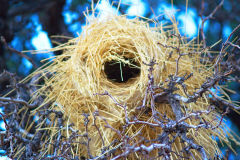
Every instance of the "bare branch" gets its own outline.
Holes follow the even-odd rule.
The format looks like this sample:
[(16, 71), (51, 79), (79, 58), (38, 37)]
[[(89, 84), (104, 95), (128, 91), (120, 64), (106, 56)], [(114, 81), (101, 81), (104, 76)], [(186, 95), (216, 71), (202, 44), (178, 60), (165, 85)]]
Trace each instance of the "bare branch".
[(111, 159), (112, 160), (116, 160), (121, 158), (124, 157), (128, 156), (131, 152), (146, 151), (148, 153), (154, 150), (155, 149), (162, 149), (169, 150), (170, 152), (171, 148), (170, 147), (164, 144), (160, 144), (154, 143), (149, 146), (148, 147), (142, 144), (141, 146), (137, 147), (133, 146), (129, 147), (127, 151)]
[(38, 68), (37, 64), (29, 57), (25, 54), (22, 52), (10, 47), (7, 43), (4, 37), (2, 36), (1, 35), (1, 40), (9, 51), (12, 52), (13, 52), (21, 56), (22, 57), (26, 58), (30, 63), (31, 61), (31, 63), (35, 69)]
[(240, 49), (240, 46), (232, 43), (230, 42), (228, 42), (228, 44), (239, 49)]
[(201, 9), (201, 11), (200, 16), (202, 21), (201, 25), (200, 30), (202, 36), (204, 48), (206, 48), (206, 40), (205, 35), (203, 30), (204, 28), (204, 24), (207, 20), (212, 19), (214, 15), (217, 11), (219, 9), (220, 9), (224, 2), (224, 0), (221, 0), (221, 1), (209, 15), (204, 18), (203, 19), (204, 4), (204, 0), (202, 0)]
[(16, 99), (8, 97), (0, 97), (0, 101), (10, 103), (18, 103), (23, 105), (30, 109), (33, 109), (37, 107), (37, 105), (35, 104), (30, 104), (27, 102), (21, 99)]
[(234, 28), (234, 29), (228, 37), (225, 43), (223, 44), (218, 57), (214, 65), (215, 69), (215, 73), (216, 75), (219, 71), (219, 64), (222, 60), (224, 56), (224, 50), (229, 43), (229, 41), (232, 35), (240, 28), (240, 23), (238, 26)]

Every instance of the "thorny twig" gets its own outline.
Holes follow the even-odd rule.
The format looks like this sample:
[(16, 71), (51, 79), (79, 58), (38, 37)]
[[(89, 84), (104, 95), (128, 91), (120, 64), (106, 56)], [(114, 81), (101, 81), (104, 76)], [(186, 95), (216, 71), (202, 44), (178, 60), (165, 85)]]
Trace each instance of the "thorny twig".
[[(207, 111), (200, 111), (191, 113), (184, 116), (181, 110), (181, 106), (178, 99), (174, 99), (176, 94), (171, 93), (176, 90), (174, 88), (176, 84), (180, 83), (180, 80), (181, 79), (177, 78), (171, 77), (169, 83), (169, 89), (164, 89), (169, 92), (164, 95), (168, 97), (167, 99), (173, 111), (176, 116), (176, 120), (171, 120), (167, 122), (162, 122), (161, 120), (155, 119), (155, 123), (144, 121), (138, 120), (135, 118), (134, 120), (130, 121), (127, 112), (127, 107), (128, 106), (119, 104), (113, 96), (106, 91), (102, 94), (97, 94), (100, 95), (106, 95), (110, 97), (115, 103), (116, 105), (120, 106), (124, 109), (126, 125), (134, 125), (138, 124), (147, 125), (153, 127), (159, 127), (163, 129), (163, 133), (168, 132), (174, 132), (179, 133), (178, 129), (182, 130), (181, 131), (180, 137), (181, 137), (183, 141), (187, 142), (189, 145), (189, 147), (187, 147), (185, 152), (189, 152), (190, 149), (194, 149), (198, 150), (201, 154), (203, 159), (207, 159), (207, 156), (205, 151), (202, 146), (200, 146), (196, 144), (190, 139), (186, 137), (187, 130), (190, 128), (198, 129), (201, 128), (212, 128), (214, 127), (209, 124), (201, 124), (194, 126), (195, 125), (190, 125), (184, 122), (186, 120), (192, 117), (198, 117), (202, 114), (208, 114), (212, 111), (211, 110)], [(128, 146), (129, 144), (123, 147), (127, 149), (126, 151), (121, 154), (113, 158), (114, 159), (119, 159), (119, 158), (128, 156), (131, 153), (143, 150), (144, 147), (146, 148), (147, 147), (143, 145), (139, 145), (143, 147), (143, 148), (139, 147), (135, 145)], [(149, 67), (149, 76), (148, 74), (149, 82), (148, 87), (150, 87), (151, 92), (149, 93), (152, 97), (151, 99), (156, 100), (156, 95), (155, 97), (153, 88), (154, 84), (153, 77), (152, 70), (153, 72), (154, 61), (150, 61), (153, 63), (147, 64)], [(167, 152), (173, 152), (170, 150), (172, 142), (170, 144), (169, 140), (168, 140), (164, 143), (159, 144), (162, 148), (166, 150), (164, 147), (168, 146), (167, 150), (169, 151)], [(107, 121), (105, 121), (107, 125), (105, 127), (110, 128), (120, 135), (120, 136), (123, 142), (126, 136), (122, 136), (120, 131), (116, 130), (116, 129), (109, 125)], [(155, 103), (151, 100), (151, 102), (152, 114), (156, 114), (155, 105)], [(150, 148), (148, 153), (153, 150), (156, 149), (152, 143), (149, 147)], [(169, 155), (168, 154), (164, 154), (165, 159), (169, 159)], [(169, 139), (170, 138), (166, 138), (170, 135), (166, 134), (164, 139)], [(183, 84), (184, 80), (185, 79), (181, 78), (184, 79), (181, 81)], [(184, 78), (187, 79), (189, 78)]]
[[(125, 113), (126, 127), (130, 125), (147, 125), (153, 127), (159, 127), (163, 129), (163, 131), (156, 143), (152, 140), (148, 141), (153, 143), (147, 146), (140, 142), (130, 144), (132, 140), (132, 137), (128, 137), (124, 132), (116, 129), (110, 125), (104, 117), (100, 116), (98, 112), (96, 111), (93, 116), (94, 117), (93, 126), (98, 130), (98, 134), (102, 137), (96, 123), (96, 117), (99, 116), (106, 123), (105, 127), (111, 129), (119, 135), (121, 142), (118, 144), (124, 149), (122, 153), (114, 157), (113, 159), (117, 159), (129, 156), (131, 154), (137, 152), (146, 155), (154, 150), (159, 150), (160, 155), (166, 159), (170, 159), (170, 153), (176, 154), (179, 157), (184, 158), (184, 155), (178, 154), (171, 150), (171, 146), (178, 136), (188, 145), (181, 152), (191, 155), (190, 150), (194, 149), (200, 152), (203, 160), (208, 158), (203, 147), (198, 145), (186, 136), (187, 131), (192, 128), (196, 130), (200, 128), (213, 129), (218, 128), (221, 124), (223, 116), (228, 112), (223, 113), (220, 121), (218, 125), (214, 126), (205, 121), (195, 125), (190, 125), (184, 121), (188, 119), (195, 118), (200, 119), (201, 115), (211, 113), (211, 109), (182, 114), (180, 101), (187, 103), (196, 102), (197, 98), (201, 97), (203, 93), (211, 90), (208, 90), (224, 77), (229, 75), (229, 73), (224, 74), (210, 78), (192, 95), (188, 95), (183, 83), (193, 75), (191, 74), (180, 77), (176, 74), (173, 76), (169, 76), (168, 84), (168, 88), (158, 87), (163, 89), (163, 93), (155, 94), (155, 88), (159, 88), (154, 85), (153, 68), (156, 63), (153, 59), (148, 65), (149, 67), (148, 84), (145, 97), (149, 94), (151, 98), (151, 106), (153, 118), (155, 115), (154, 122), (143, 121), (135, 118), (130, 120), (127, 110), (127, 106), (121, 104), (109, 93), (107, 91), (102, 94), (97, 95), (107, 95), (113, 100), (115, 104), (123, 108)], [(46, 157), (47, 159), (66, 158), (72, 157), (70, 149), (74, 143), (79, 143), (84, 145), (87, 147), (89, 159), (103, 159), (113, 154), (118, 147), (109, 151), (105, 149), (102, 151), (105, 156), (97, 157), (92, 157), (90, 150), (90, 138), (88, 134), (88, 122), (89, 124), (88, 114), (84, 114), (85, 120), (85, 134), (81, 135), (76, 134), (76, 131), (69, 126), (68, 128), (72, 131), (72, 136), (70, 136), (68, 140), (62, 142), (62, 132), (58, 132), (55, 141), (55, 145), (53, 144), (55, 151), (54, 155)], [(163, 103), (163, 100), (169, 103), (177, 119), (162, 118), (164, 119), (159, 118), (155, 107), (155, 103)], [(177, 84), (183, 87), (185, 91), (186, 98), (174, 93)], [(16, 135), (9, 139), (12, 152), (14, 149), (13, 141), (14, 137), (21, 139), (24, 143), (31, 144), (30, 140), (23, 139)], [(60, 116), (58, 121), (59, 129), (64, 129), (62, 119), (58, 112), (54, 111), (50, 111), (58, 116)], [(72, 140), (80, 136), (88, 138), (86, 142), (76, 141)], [(146, 104), (147, 98), (143, 98), (142, 108), (146, 110)], [(225, 101), (220, 101), (217, 97), (213, 96), (217, 101), (226, 105)], [(59, 145), (62, 151), (60, 155), (58, 153), (57, 145)], [(177, 133), (176, 134), (171, 141), (169, 137), (173, 133)], [(103, 138), (101, 138), (103, 146), (105, 146)], [(47, 116), (51, 112), (46, 112), (44, 115)], [(32, 145), (28, 145), (30, 150), (32, 150)], [(140, 132), (135, 135), (140, 137)], [(14, 101), (11, 103), (18, 103), (18, 101)], [(146, 142), (146, 139), (142, 140)], [(24, 103), (23, 105), (28, 105)]]
[[(223, 80), (235, 71), (239, 69), (240, 60), (236, 60), (235, 66), (230, 62), (223, 63), (226, 48), (230, 45), (233, 49), (240, 49), (239, 44), (233, 44), (230, 40), (231, 36), (240, 28), (239, 24), (232, 32), (223, 44), (219, 55), (215, 63), (215, 73), (210, 77), (191, 95), (189, 95), (185, 86), (184, 82), (194, 74), (185, 75), (181, 77), (178, 75), (179, 69), (179, 62), (186, 53), (181, 53), (180, 46), (181, 35), (172, 35), (179, 38), (178, 46), (174, 46), (157, 43), (165, 48), (169, 48), (177, 51), (178, 57), (176, 60), (176, 69), (175, 74), (169, 75), (169, 79), (164, 82), (168, 83), (166, 89), (162, 86), (155, 86), (153, 74), (154, 66), (156, 63), (153, 58), (149, 64), (145, 63), (149, 67), (148, 82), (146, 91), (140, 107), (135, 108), (140, 109), (147, 110), (148, 97), (150, 97), (151, 110), (153, 121), (145, 121), (128, 114), (128, 109), (126, 104), (121, 104), (107, 91), (100, 95), (107, 95), (113, 100), (115, 104), (123, 108), (125, 115), (125, 124), (122, 129), (117, 129), (110, 125), (105, 117), (100, 115), (96, 110), (93, 115), (93, 124), (102, 141), (102, 156), (92, 157), (90, 148), (91, 138), (89, 132), (89, 116), (87, 113), (83, 114), (85, 122), (85, 133), (80, 135), (78, 130), (74, 129), (72, 124), (66, 126), (65, 121), (61, 112), (48, 109), (51, 104), (47, 104), (43, 107), (44, 111), (37, 111), (36, 114), (40, 119), (34, 123), (32, 128), (25, 130), (25, 126), (29, 126), (27, 123), (28, 119), (20, 121), (22, 115), (21, 111), (25, 109), (29, 119), (32, 115), (27, 111), (36, 108), (43, 100), (41, 97), (31, 104), (28, 103), (28, 99), (24, 98), (22, 88), (31, 88), (31, 93), (37, 90), (34, 83), (36, 80), (31, 81), (29, 85), (22, 84), (18, 84), (14, 78), (8, 78), (13, 76), (11, 75), (3, 78), (6, 73), (0, 75), (0, 79), (9, 80), (11, 85), (16, 91), (11, 97), (0, 97), (0, 102), (6, 109), (10, 108), (11, 112), (6, 110), (6, 114), (1, 114), (7, 130), (2, 136), (1, 143), (10, 158), (14, 158), (14, 150), (18, 150), (18, 145), (26, 146), (26, 150), (21, 153), (20, 158), (25, 159), (33, 158), (58, 159), (81, 159), (73, 154), (71, 150), (75, 147), (75, 144), (80, 144), (87, 149), (89, 159), (106, 159), (111, 157), (115, 159), (125, 158), (137, 152), (148, 158), (159, 158), (157, 157), (150, 157), (150, 152), (157, 150), (161, 158), (166, 159), (171, 159), (171, 154), (175, 154), (180, 159), (188, 158), (183, 154), (194, 157), (190, 150), (197, 150), (201, 155), (202, 159), (208, 159), (204, 148), (196, 143), (191, 139), (187, 137), (188, 130), (191, 129), (197, 130), (201, 128), (210, 129), (215, 129), (221, 126), (224, 116), (229, 112), (229, 108), (238, 110), (239, 107), (218, 97), (218, 96), (210, 90), (222, 80)], [(194, 103), (205, 94), (212, 94), (211, 100), (214, 106), (218, 107), (222, 105), (227, 107), (226, 111), (222, 113), (219, 123), (214, 125), (207, 121), (201, 116), (210, 114), (213, 110), (212, 106), (205, 110), (195, 111), (188, 113), (183, 113), (182, 108), (182, 102), (186, 105), (190, 103)], [(162, 130), (157, 139), (151, 140), (141, 137), (141, 131), (134, 135), (140, 139), (137, 143), (133, 137), (129, 137), (126, 132), (126, 128), (132, 125), (139, 125), (148, 126), (151, 128), (161, 128)], [(111, 129), (119, 136), (120, 140), (113, 141), (109, 146), (104, 146), (106, 145), (96, 121), (97, 116), (106, 123), (105, 127)], [(168, 103), (176, 117), (172, 119), (158, 113), (155, 107), (155, 103)], [(218, 6), (207, 17), (203, 18), (203, 9), (204, 1), (202, 1), (202, 12), (200, 16), (202, 17), (201, 32), (204, 46), (203, 51), (206, 49), (206, 39), (203, 30), (204, 23), (209, 19), (211, 19), (217, 11), (223, 4), (224, 0), (222, 0)], [(45, 131), (41, 131), (41, 128), (49, 127), (56, 122), (57, 134), (52, 137), (52, 143), (42, 143), (41, 140), (50, 135)], [(179, 154), (172, 150), (172, 144), (179, 138), (185, 146)], [(53, 155), (45, 155), (41, 148), (46, 148), (52, 145), (54, 151)], [(6, 47), (11, 51), (16, 53), (32, 62), (28, 57), (20, 52), (10, 47), (5, 43)], [(185, 97), (174, 92), (179, 89), (177, 85), (179, 85), (184, 89)], [(187, 121), (195, 118), (200, 123), (192, 124), (188, 124)], [(64, 129), (70, 132), (70, 136), (66, 138), (63, 134)], [(224, 72), (219, 69), (221, 65), (227, 68)], [(161, 93), (155, 93), (155, 89), (162, 89)], [(122, 152), (116, 156), (117, 150)], [(50, 118), (53, 113), (55, 118)], [(169, 57), (174, 53), (171, 51)], [(235, 79), (239, 81), (238, 76)], [(229, 56), (228, 60), (233, 57)], [(80, 136), (83, 140), (79, 140)], [(207, 55), (211, 58), (213, 56)]]
[[(168, 48), (176, 49), (179, 53), (179, 57), (176, 61), (176, 71), (174, 76), (170, 75), (168, 81), (168, 88), (158, 87), (154, 86), (154, 78), (152, 73), (154, 64), (156, 64), (153, 59), (147, 66), (149, 66), (148, 85), (143, 101), (142, 106), (136, 108), (141, 109), (146, 107), (145, 105), (147, 100), (148, 94), (152, 97), (151, 102), (152, 115), (153, 115), (155, 123), (140, 120), (136, 119), (130, 121), (127, 112), (127, 106), (119, 104), (114, 97), (106, 91), (103, 95), (108, 95), (115, 103), (117, 105), (123, 108), (125, 112), (125, 117), (126, 125), (133, 125), (138, 124), (147, 125), (153, 127), (159, 127), (163, 129), (163, 132), (169, 132), (169, 131), (178, 133), (178, 130), (176, 128), (180, 129), (181, 134), (178, 134), (184, 142), (186, 142), (188, 145), (182, 152), (189, 154), (193, 156), (189, 150), (193, 149), (197, 150), (201, 155), (203, 159), (207, 159), (206, 153), (203, 147), (196, 144), (191, 139), (187, 138), (186, 134), (188, 129), (192, 128), (196, 130), (200, 128), (212, 129), (213, 130), (219, 127), (222, 123), (223, 117), (229, 112), (228, 108), (221, 116), (221, 118), (218, 124), (214, 126), (210, 124), (212, 122), (206, 122), (206, 120), (202, 119), (203, 121), (197, 125), (190, 125), (184, 121), (193, 117), (194, 117), (200, 120), (201, 114), (208, 114), (212, 112), (212, 107), (208, 107), (211, 109), (189, 113), (185, 115), (182, 112), (180, 101), (187, 104), (195, 102), (207, 92), (211, 92), (210, 88), (214, 87), (220, 81), (231, 74), (233, 70), (228, 70), (223, 73), (217, 71), (213, 76), (208, 78), (202, 85), (193, 95), (189, 95), (184, 84), (185, 81), (190, 78), (193, 74), (186, 75), (182, 77), (178, 77), (178, 71), (179, 69), (178, 64), (181, 57), (186, 54), (180, 52), (180, 47), (167, 46), (160, 44), (162, 46)], [(155, 102), (160, 103), (167, 102), (169, 103), (175, 115), (176, 119), (174, 120), (168, 119), (168, 122), (159, 120), (159, 118), (156, 118), (157, 112), (155, 109)], [(240, 108), (233, 105), (233, 104), (219, 98), (212, 93), (213, 97), (211, 99), (212, 101), (216, 101), (233, 109), (238, 109)], [(139, 149), (133, 144), (129, 150), (125, 150), (122, 154), (115, 157), (117, 159), (121, 157), (125, 157), (131, 153)], [(177, 90), (176, 84), (178, 84), (182, 87), (187, 98), (173, 92)], [(237, 29), (235, 28), (228, 38), (228, 40), (223, 44), (223, 48), (227, 47), (226, 46), (231, 36)], [(156, 94), (154, 90), (157, 88), (162, 88), (163, 92)], [(223, 49), (220, 52), (220, 57), (219, 55), (217, 64), (223, 60), (221, 58)], [(107, 124), (108, 128), (110, 128), (119, 134), (120, 132), (115, 129)], [(211, 18), (221, 4), (214, 11), (214, 12), (207, 17)], [(237, 46), (233, 45), (231, 46), (238, 48)], [(172, 144), (168, 142), (167, 145)], [(123, 147), (127, 149), (127, 146)], [(168, 155), (165, 157), (167, 159)]]

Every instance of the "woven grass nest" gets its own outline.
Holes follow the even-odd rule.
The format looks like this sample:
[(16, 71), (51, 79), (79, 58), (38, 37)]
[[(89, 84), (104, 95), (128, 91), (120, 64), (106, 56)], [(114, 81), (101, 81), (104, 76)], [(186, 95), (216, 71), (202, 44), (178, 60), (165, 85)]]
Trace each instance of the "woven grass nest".
[[(128, 20), (126, 16), (121, 15), (119, 16), (111, 16), (106, 19), (100, 21), (98, 17), (90, 19), (83, 29), (81, 34), (76, 38), (52, 50), (64, 50), (63, 54), (56, 57), (51, 63), (35, 72), (34, 75), (41, 73), (43, 76), (47, 73), (51, 73), (51, 78), (45, 78), (45, 83), (36, 93), (35, 97), (42, 96), (46, 97), (43, 105), (49, 102), (54, 102), (51, 107), (56, 110), (62, 111), (67, 120), (66, 126), (71, 123), (75, 125), (73, 128), (79, 130), (80, 135), (85, 133), (84, 119), (87, 118), (82, 114), (89, 113), (89, 120), (88, 135), (91, 139), (89, 146), (92, 156), (99, 156), (102, 154), (101, 149), (104, 147), (99, 133), (100, 132), (105, 143), (104, 146), (109, 146), (114, 140), (119, 138), (116, 132), (109, 128), (106, 128), (106, 121), (114, 128), (121, 131), (126, 122), (124, 109), (116, 104), (110, 96), (103, 96), (98, 94), (106, 91), (114, 97), (118, 103), (126, 105), (129, 117), (134, 116), (141, 120), (153, 122), (153, 118), (151, 112), (137, 111), (137, 107), (142, 105), (148, 82), (149, 67), (145, 63), (150, 62), (153, 58), (157, 61), (153, 73), (155, 85), (159, 85), (165, 82), (170, 74), (173, 75), (176, 71), (176, 60), (179, 55), (176, 49), (178, 47), (181, 53), (186, 53), (179, 62), (178, 76), (193, 73), (193, 76), (185, 82), (188, 94), (192, 94), (207, 78), (213, 74), (213, 68), (211, 63), (201, 63), (200, 61), (205, 53), (201, 45), (194, 40), (190, 41), (183, 38), (179, 39), (179, 33), (176, 22), (169, 26), (160, 26), (150, 27), (146, 21), (142, 21), (137, 18)], [(196, 130), (190, 129), (187, 136), (193, 139), (196, 144), (202, 145), (206, 150), (207, 154), (211, 159), (216, 154), (221, 152), (216, 141), (216, 136), (221, 142), (230, 143), (227, 137), (232, 135), (226, 130), (222, 130), (226, 126), (223, 121), (222, 126), (214, 130), (202, 129)], [(130, 125), (124, 133), (130, 137), (136, 142), (140, 141), (143, 137), (148, 140), (156, 139), (161, 132), (161, 128), (152, 128), (145, 125)], [(182, 108), (183, 113), (189, 113), (193, 111), (206, 110), (209, 106), (208, 95), (204, 95), (194, 103), (190, 103)], [(156, 103), (156, 110), (170, 118), (176, 119), (169, 104), (165, 103)], [(82, 144), (78, 144), (72, 151), (75, 155), (88, 157), (87, 149)], [(208, 115), (202, 114), (201, 117), (217, 126), (218, 121), (215, 120), (220, 116), (217, 112), (212, 112)], [(174, 152), (178, 153), (185, 147), (177, 138), (172, 148)], [(53, 137), (57, 134), (54, 124), (48, 129)], [(99, 132), (94, 125), (93, 127), (94, 115), (97, 111), (99, 115), (95, 120)], [(137, 152), (127, 158), (132, 159), (140, 158)], [(196, 124), (198, 120), (188, 119), (186, 122), (190, 124)], [(196, 151), (192, 151), (196, 159), (200, 159), (200, 154)], [(50, 154), (53, 152), (50, 147), (42, 149)], [(175, 92), (185, 97), (184, 91), (181, 89)], [(146, 108), (151, 108), (149, 100), (146, 103)], [(69, 135), (68, 130), (63, 132), (67, 138)], [(157, 150), (150, 153), (157, 156)], [(171, 154), (173, 159), (177, 158), (176, 154)], [(51, 142), (51, 135), (46, 141)], [(79, 141), (86, 138), (79, 136)], [(134, 136), (140, 132), (142, 136)], [(115, 148), (118, 144), (109, 148), (110, 149)], [(144, 145), (149, 145), (145, 141)], [(42, 109), (41, 106), (37, 109)]]

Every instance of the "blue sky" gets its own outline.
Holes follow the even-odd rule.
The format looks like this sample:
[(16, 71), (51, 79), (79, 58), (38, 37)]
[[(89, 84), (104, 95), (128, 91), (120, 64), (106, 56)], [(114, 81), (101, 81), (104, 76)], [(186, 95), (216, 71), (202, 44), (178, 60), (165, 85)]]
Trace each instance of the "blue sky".
[[(173, 7), (172, 9), (172, 5), (164, 2), (163, 3), (159, 3), (158, 9), (156, 14), (160, 14), (164, 13), (165, 14), (167, 19), (170, 18), (167, 16), (175, 16), (179, 22), (181, 26), (180, 25), (181, 28), (186, 27), (182, 32), (186, 34), (187, 36), (192, 37), (196, 36), (197, 34), (197, 29), (198, 27), (194, 19), (197, 15), (195, 10), (189, 8), (187, 13), (187, 15), (185, 11), (180, 11), (176, 12), (177, 8)], [(48, 40), (47, 34), (42, 28), (41, 24), (39, 23), (38, 16), (34, 15), (32, 19), (37, 27), (36, 28), (36, 35), (32, 38), (31, 42), (35, 49), (38, 50), (42, 50), (51, 48), (52, 46), (49, 39)], [(81, 24), (77, 22), (73, 24), (72, 25), (73, 20), (75, 20), (79, 18), (79, 13), (70, 11), (69, 6), (71, 2), (71, 0), (67, 0), (67, 2), (65, 6), (63, 14), (65, 23), (67, 24), (70, 31), (76, 36), (78, 35), (75, 33), (80, 33), (82, 25)], [(131, 6), (127, 9), (126, 13), (131, 16), (144, 16), (146, 12), (146, 8), (147, 4), (144, 1), (140, 0), (123, 0), (121, 1), (124, 5), (128, 5)], [(107, 0), (102, 0), (99, 4), (96, 11), (100, 12), (100, 18), (104, 18), (105, 17), (109, 14), (119, 14), (116, 9), (117, 8), (114, 8), (109, 4)], [(228, 28), (226, 28), (226, 31), (228, 31)]]
[[(194, 21), (197, 19), (199, 23), (201, 18), (197, 18), (196, 11), (188, 7), (188, 12), (182, 11), (178, 11), (177, 8), (166, 2), (163, 2), (158, 4), (156, 13), (154, 14), (159, 15), (164, 14), (165, 18), (168, 19), (174, 16), (178, 20), (179, 24), (180, 32), (188, 37), (193, 37), (197, 36), (198, 32), (198, 24)], [(49, 38), (48, 37), (47, 32), (43, 30), (41, 23), (39, 22), (39, 18), (37, 14), (31, 16), (31, 21), (35, 27), (35, 35), (31, 39), (31, 44), (34, 50), (47, 50), (53, 47)], [(86, 24), (81, 24), (80, 22), (76, 21), (81, 13), (77, 12), (70, 11), (69, 7), (72, 1), (73, 0), (67, 0), (63, 12), (64, 20), (69, 30), (75, 37), (81, 33), (81, 28)], [(149, 7), (144, 0), (121, 0), (122, 4), (129, 6), (126, 12), (130, 17), (137, 16), (145, 16), (146, 12), (146, 8)], [(115, 14), (119, 14), (116, 8), (112, 7), (107, 0), (101, 0), (96, 9), (99, 13), (100, 19), (104, 19), (109, 15)], [(28, 75), (33, 66), (28, 60), (23, 58), (19, 67), (18, 70), (25, 75)], [(41, 60), (53, 56), (53, 53), (50, 52), (49, 54), (39, 54), (35, 55), (37, 59)], [(13, 46), (19, 46), (19, 43), (21, 43), (21, 39), (16, 38), (12, 43)], [(224, 29), (225, 33), (230, 34), (231, 28), (225, 25)], [(23, 50), (20, 47), (19, 50)], [(90, 18), (90, 14), (88, 18)]]

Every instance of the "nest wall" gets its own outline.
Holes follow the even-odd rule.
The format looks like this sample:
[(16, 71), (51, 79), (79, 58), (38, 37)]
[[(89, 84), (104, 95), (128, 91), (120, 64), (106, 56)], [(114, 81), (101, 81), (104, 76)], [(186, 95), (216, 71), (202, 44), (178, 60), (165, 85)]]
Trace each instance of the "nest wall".
[[(175, 23), (170, 26), (160, 26), (150, 27), (149, 24), (138, 19), (128, 19), (124, 16), (113, 16), (101, 21), (97, 17), (87, 23), (79, 37), (71, 40), (67, 43), (56, 48), (53, 50), (64, 50), (63, 54), (56, 57), (50, 65), (34, 73), (34, 74), (43, 73), (41, 74), (52, 73), (51, 79), (46, 79), (45, 83), (37, 93), (36, 96), (45, 96), (45, 103), (54, 102), (52, 108), (62, 111), (67, 118), (69, 123), (74, 123), (77, 130), (85, 134), (84, 119), (83, 113), (89, 113), (89, 124), (93, 124), (94, 114), (97, 110), (100, 116), (95, 120), (105, 142), (105, 146), (110, 145), (114, 139), (119, 139), (118, 135), (112, 130), (105, 127), (106, 123), (105, 120), (114, 128), (120, 131), (125, 124), (125, 113), (123, 108), (119, 106), (108, 96), (96, 95), (96, 93), (100, 93), (109, 92), (118, 102), (127, 106), (127, 112), (130, 117), (135, 116), (140, 120), (144, 120), (149, 122), (153, 122), (152, 114), (144, 111), (137, 111), (136, 108), (141, 105), (147, 88), (148, 80), (149, 66), (144, 65), (154, 58), (157, 63), (154, 67), (153, 76), (156, 85), (165, 85), (169, 75), (174, 75), (176, 71), (176, 60), (179, 55), (179, 51), (175, 48), (179, 48), (181, 53), (187, 53), (179, 60), (179, 77), (193, 72), (193, 76), (185, 82), (188, 94), (192, 94), (207, 78), (213, 74), (211, 63), (201, 63), (200, 61), (205, 52), (200, 45), (195, 40), (190, 41), (186, 39), (178, 37), (179, 33)], [(215, 130), (200, 129), (196, 131), (192, 129), (188, 132), (188, 136), (194, 139), (196, 143), (204, 147), (209, 157), (213, 158), (219, 150), (214, 136), (227, 143), (226, 135), (230, 133), (224, 133), (222, 128), (220, 127)], [(141, 140), (136, 134), (141, 132), (141, 136), (148, 140), (156, 139), (161, 132), (161, 128), (152, 128), (142, 125), (132, 125), (126, 129), (126, 134), (131, 137), (137, 142)], [(90, 147), (91, 151), (94, 156), (101, 155), (102, 142), (97, 130), (94, 126), (89, 125)], [(191, 103), (187, 105), (183, 104), (182, 112), (187, 113), (193, 111), (206, 110), (209, 106), (206, 94), (195, 103)], [(159, 102), (156, 106), (156, 110), (170, 118), (176, 119), (169, 104)], [(219, 116), (217, 113), (213, 112), (207, 115), (201, 115), (205, 120), (217, 124), (214, 120)], [(76, 155), (87, 156), (87, 151), (79, 144), (73, 151)], [(183, 144), (177, 139), (173, 146), (173, 150), (178, 153), (184, 148)], [(197, 124), (198, 120), (191, 119), (186, 122), (190, 124)], [(50, 131), (53, 137), (57, 132), (53, 125)], [(181, 89), (175, 92), (185, 97), (185, 92)], [(148, 100), (146, 108), (150, 108), (150, 100)], [(199, 153), (194, 152), (195, 156), (200, 159)], [(132, 158), (140, 156), (135, 153)], [(157, 155), (157, 151), (150, 154)], [(47, 151), (51, 153), (50, 146)], [(85, 139), (80, 136), (79, 140)], [(172, 158), (176, 158), (173, 153)], [(49, 137), (48, 141), (52, 141)]]

